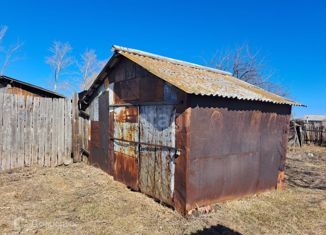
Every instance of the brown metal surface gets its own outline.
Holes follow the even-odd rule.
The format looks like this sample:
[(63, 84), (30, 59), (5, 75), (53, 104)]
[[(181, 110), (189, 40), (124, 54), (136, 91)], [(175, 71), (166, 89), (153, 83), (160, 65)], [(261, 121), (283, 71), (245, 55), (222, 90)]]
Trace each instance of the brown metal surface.
[(208, 99), (196, 97), (192, 97), (191, 133), (190, 138), (190, 156), (188, 168), (189, 169), (187, 183), (187, 210), (199, 205), (204, 205), (210, 202), (220, 201), (262, 191), (276, 187), (278, 178), (279, 171), (282, 166), (285, 156), (284, 150), (286, 146), (282, 141), (285, 133), (284, 128), (287, 128), (290, 112), (290, 106), (284, 106), (254, 102), (248, 104), (244, 101), (219, 99)]
[(114, 171), (113, 166), (113, 159), (109, 155), (109, 114), (107, 106), (108, 106), (108, 93), (104, 92), (99, 98), (99, 121), (91, 121), (91, 129), (90, 152), (90, 164), (94, 165), (100, 168), (109, 174), (113, 175)]
[(186, 196), (187, 188), (187, 176), (188, 172), (187, 167), (188, 162), (190, 153), (190, 128), (191, 108), (186, 109), (186, 105), (183, 107), (177, 107), (177, 112), (178, 114), (176, 118), (176, 147), (181, 150), (181, 155), (176, 158), (175, 181), (175, 187), (173, 200), (175, 208), (182, 214), (186, 214), (186, 206), (187, 200)]
[(115, 179), (125, 184), (135, 190), (138, 190), (138, 170), (139, 172), (138, 165), (138, 159), (134, 157), (129, 156), (119, 152), (115, 152)]
[(90, 154), (89, 161), (90, 164), (99, 168), (106, 172), (108, 171), (105, 160), (102, 154), (104, 152), (101, 150), (100, 135), (100, 123), (95, 121), (91, 121), (91, 139), (89, 143)]
[(124, 81), (116, 82), (115, 85), (114, 89), (115, 95), (115, 99), (114, 103), (117, 104), (125, 103), (127, 102), (134, 101), (138, 101), (140, 97), (140, 85), (139, 87), (140, 79), (138, 78), (135, 78)]

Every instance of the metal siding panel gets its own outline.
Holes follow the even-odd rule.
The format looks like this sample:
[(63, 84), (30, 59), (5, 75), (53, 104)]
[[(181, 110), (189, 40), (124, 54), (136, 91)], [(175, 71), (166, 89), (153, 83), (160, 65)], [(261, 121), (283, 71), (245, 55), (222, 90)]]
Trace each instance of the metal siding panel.
[(189, 164), (190, 146), (190, 123), (191, 113), (192, 109), (185, 106), (180, 106), (177, 108), (176, 129), (176, 146), (180, 151), (180, 155), (176, 157), (175, 166), (175, 187), (173, 199), (175, 208), (181, 213), (184, 214), (186, 213), (186, 201), (187, 201), (186, 197), (187, 189), (188, 169), (187, 165)]
[(284, 148), (286, 148), (286, 144), (283, 140), (284, 130), (288, 123), (287, 121), (290, 114), (290, 110), (284, 107), (279, 106), (275, 107), (271, 104), (265, 106), (260, 103), (251, 103), (248, 105), (243, 101), (231, 101), (222, 100), (218, 98), (214, 100), (206, 99), (206, 102), (199, 102), (197, 98), (194, 98), (191, 119), (191, 145), (189, 165), (189, 173), (187, 181), (187, 201), (188, 209), (201, 205), (206, 205), (213, 202), (240, 197), (240, 196), (258, 192), (275, 187), (277, 183), (278, 173), (284, 157)]
[(139, 87), (140, 79), (138, 78), (133, 78), (135, 79), (126, 80), (115, 83), (114, 88), (115, 95), (114, 100), (116, 104), (134, 101), (138, 101), (140, 97), (140, 90), (139, 92), (140, 85)]
[[(175, 107), (171, 105), (166, 105), (162, 106), (140, 106), (140, 142), (145, 143), (140, 145), (140, 172), (139, 179), (140, 183), (139, 186), (141, 191), (158, 199), (168, 204), (172, 204), (172, 200), (174, 189), (175, 154)], [(167, 147), (157, 147), (146, 145), (148, 144), (165, 146)]]
[(94, 165), (100, 168), (106, 172), (112, 175), (113, 173), (113, 164), (111, 159), (109, 156), (109, 123), (108, 100), (108, 92), (105, 92), (95, 99), (99, 101), (95, 103), (99, 104), (98, 111), (98, 121), (91, 121), (91, 129), (90, 152), (90, 164)]
[(131, 141), (138, 142), (139, 131), (138, 122), (138, 107), (116, 107), (112, 109), (114, 114), (113, 127), (113, 141), (114, 159), (115, 179), (126, 184), (134, 189), (138, 189), (138, 145), (135, 143), (131, 143), (127, 141)]

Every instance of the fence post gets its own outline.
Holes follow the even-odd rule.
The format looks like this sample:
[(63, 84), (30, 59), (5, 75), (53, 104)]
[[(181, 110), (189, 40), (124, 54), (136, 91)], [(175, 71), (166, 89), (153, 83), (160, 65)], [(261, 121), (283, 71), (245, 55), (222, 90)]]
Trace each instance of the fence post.
[(78, 93), (74, 93), (73, 100), (73, 105), (72, 109), (73, 113), (72, 118), (72, 143), (73, 157), (73, 161), (75, 162), (79, 162), (81, 161), (80, 148), (80, 143), (79, 138), (80, 140), (79, 134), (80, 136), (79, 125), (79, 118), (78, 99)]

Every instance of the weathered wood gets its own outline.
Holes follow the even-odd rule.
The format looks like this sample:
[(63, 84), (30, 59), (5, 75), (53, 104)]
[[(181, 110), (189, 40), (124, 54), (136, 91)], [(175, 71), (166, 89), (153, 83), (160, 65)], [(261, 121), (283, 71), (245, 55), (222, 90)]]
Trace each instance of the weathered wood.
[(10, 121), (11, 125), (10, 142), (10, 152), (11, 150), (10, 157), (11, 155), (10, 164), (10, 169), (17, 168), (17, 135), (18, 137), (17, 130), (17, 97), (13, 95), (12, 100), (11, 112)]
[(79, 153), (78, 153), (80, 157), (79, 161), (83, 161), (83, 159), (80, 151), (83, 146), (83, 123), (84, 125), (83, 121), (84, 119), (80, 117), (79, 116), (79, 111), (78, 113), (78, 128), (79, 132), (78, 137), (79, 149)]
[(17, 130), (18, 135), (17, 140), (18, 145), (17, 147), (18, 155), (17, 153), (18, 162), (17, 160), (18, 167), (23, 167), (24, 165), (24, 142), (25, 144), (24, 135), (25, 115), (25, 100), (23, 96), (18, 96), (17, 99), (18, 108), (17, 115), (18, 119)]
[(26, 166), (30, 166), (32, 161), (31, 162), (32, 156), (32, 115), (33, 109), (32, 111), (33, 105), (33, 97), (29, 96), (25, 98), (27, 99), (26, 100), (25, 116), (26, 120), (25, 125), (24, 148), (25, 164)]
[(40, 99), (40, 113), (38, 122), (39, 132), (38, 131), (39, 139), (39, 147), (38, 162), (40, 166), (44, 166), (45, 150), (45, 142), (46, 134), (45, 130), (46, 126), (46, 99)]
[(60, 135), (62, 131), (60, 124), (60, 120), (61, 110), (59, 106), (60, 104), (59, 100), (58, 99), (55, 101), (56, 105), (56, 112), (54, 114), (54, 119), (56, 127), (54, 131), (55, 135), (54, 137), (55, 139), (56, 140), (52, 142), (56, 144), (56, 156), (57, 156), (56, 160), (55, 165), (58, 165), (58, 161), (60, 153)]
[(3, 116), (3, 134), (4, 132), (3, 139), (3, 152), (4, 150), (3, 156), (4, 156), (2, 160), (2, 170), (6, 170), (10, 169), (10, 163), (11, 159), (10, 154), (11, 154), (10, 143), (10, 136), (11, 130), (10, 119), (12, 104), (12, 100), (13, 96), (9, 94), (4, 94)]
[(72, 136), (73, 154), (73, 161), (75, 162), (79, 162), (81, 161), (80, 154), (80, 144), (79, 139), (80, 141), (79, 135), (80, 137), (79, 126), (79, 121), (78, 102), (78, 94), (74, 94), (73, 101), (73, 109), (72, 132), (73, 132)]
[(35, 97), (33, 101), (33, 132), (32, 130), (33, 135), (32, 154), (32, 164), (34, 165), (38, 163), (39, 145), (39, 133), (40, 133), (38, 128), (39, 122), (39, 117), (40, 113), (39, 111), (40, 99), (37, 97)]
[[(69, 99), (55, 99), (36, 97), (28, 97), (15, 94), (1, 93), (0, 94), (0, 171), (38, 164), (42, 166), (55, 166), (63, 164), (70, 164), (72, 161), (72, 151), (76, 151), (77, 161), (80, 161), (80, 146), (86, 146), (86, 130), (84, 130), (87, 122), (83, 119), (79, 120), (77, 109)], [(75, 124), (73, 122), (72, 115), (73, 113), (77, 118)], [(72, 141), (73, 135), (77, 145), (73, 147)], [(73, 131), (73, 124), (75, 128), (76, 134), (72, 135)], [(75, 99), (75, 104), (79, 100)]]
[(58, 129), (60, 128), (58, 125), (58, 116), (60, 115), (59, 111), (58, 102), (57, 98), (52, 100), (51, 118), (51, 122), (52, 122), (50, 126), (51, 130), (51, 141), (52, 145), (51, 146), (51, 151), (52, 153), (50, 157), (51, 162), (50, 163), (51, 166), (56, 166), (58, 162), (58, 134), (60, 130)]
[(58, 122), (58, 160), (57, 165), (61, 165), (63, 164), (64, 150), (64, 110), (64, 100), (62, 99), (58, 99), (59, 103), (59, 109)]
[(50, 166), (51, 164), (51, 157), (52, 153), (51, 144), (52, 138), (51, 140), (52, 134), (52, 118), (53, 120), (52, 104), (51, 99), (47, 98), (46, 99), (46, 114), (45, 127), (46, 131), (45, 140), (45, 151), (44, 166)]
[(72, 143), (72, 105), (71, 100), (66, 99), (65, 102), (65, 132), (64, 130), (65, 138), (65, 151), (64, 158), (63, 160), (64, 164), (69, 164), (71, 161)]

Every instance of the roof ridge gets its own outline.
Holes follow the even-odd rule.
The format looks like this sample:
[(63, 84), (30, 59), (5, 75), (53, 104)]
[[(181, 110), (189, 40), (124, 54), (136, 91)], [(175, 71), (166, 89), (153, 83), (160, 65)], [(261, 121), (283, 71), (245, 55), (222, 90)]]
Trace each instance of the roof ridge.
[(55, 95), (59, 97), (65, 98), (65, 96), (54, 91), (52, 91), (50, 90), (37, 85), (35, 85), (31, 83), (22, 81), (23, 80), (19, 80), (5, 75), (0, 75), (0, 78), (6, 80), (11, 80), (13, 82), (19, 83), (25, 86), (27, 86), (31, 87), (35, 89), (41, 90), (41, 91)]
[(165, 60), (170, 62), (176, 64), (183, 66), (194, 67), (192, 68), (200, 69), (213, 72), (220, 74), (229, 75), (233, 75), (229, 72), (225, 71), (208, 67), (206, 66), (201, 65), (180, 60), (175, 59), (168, 57), (162, 56), (155, 54), (139, 50), (115, 45), (113, 45), (112, 48), (113, 51), (121, 51), (134, 54), (138, 54), (139, 55), (148, 57), (159, 60)]

